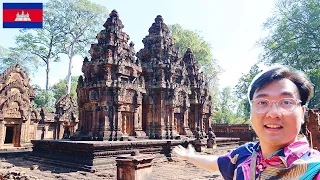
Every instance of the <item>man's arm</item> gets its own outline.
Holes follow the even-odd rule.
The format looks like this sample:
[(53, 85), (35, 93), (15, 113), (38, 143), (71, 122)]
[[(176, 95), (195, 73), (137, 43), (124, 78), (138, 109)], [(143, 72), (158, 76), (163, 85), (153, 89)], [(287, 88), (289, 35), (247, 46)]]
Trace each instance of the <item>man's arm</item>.
[(174, 148), (173, 151), (173, 152), (177, 154), (177, 156), (183, 159), (187, 160), (196, 165), (203, 168), (207, 168), (206, 169), (218, 171), (219, 169), (217, 159), (218, 161), (218, 156), (208, 155), (202, 155), (196, 154), (194, 148), (189, 144), (188, 148), (187, 149), (183, 147), (180, 145)]

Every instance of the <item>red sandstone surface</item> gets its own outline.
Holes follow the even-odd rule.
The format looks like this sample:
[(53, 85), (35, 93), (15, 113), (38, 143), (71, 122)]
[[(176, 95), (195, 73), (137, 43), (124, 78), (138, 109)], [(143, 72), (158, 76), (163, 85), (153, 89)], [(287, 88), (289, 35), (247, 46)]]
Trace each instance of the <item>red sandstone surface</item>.
[[(90, 179), (94, 180), (105, 179), (116, 179), (116, 165), (110, 165), (110, 169), (98, 172), (93, 173), (81, 171), (73, 171), (67, 168), (54, 166), (50, 165), (46, 162), (36, 162), (28, 161), (19, 156), (15, 158), (0, 159), (1, 166), (0, 169), (0, 175), (6, 179), (16, 179), (31, 180), (38, 179), (48, 180), (52, 179), (69, 180), (86, 180)], [(179, 159), (173, 155), (172, 159), (169, 160), (161, 155), (157, 155), (152, 163), (153, 179), (156, 180), (169, 180), (173, 179), (178, 180), (203, 180), (207, 179), (214, 180), (222, 180), (223, 178), (219, 174), (219, 172), (211, 171), (200, 168), (186, 161)], [(203, 154), (213, 154), (220, 155), (225, 153), (233, 147), (226, 147), (224, 148), (220, 148), (217, 150), (204, 150)]]

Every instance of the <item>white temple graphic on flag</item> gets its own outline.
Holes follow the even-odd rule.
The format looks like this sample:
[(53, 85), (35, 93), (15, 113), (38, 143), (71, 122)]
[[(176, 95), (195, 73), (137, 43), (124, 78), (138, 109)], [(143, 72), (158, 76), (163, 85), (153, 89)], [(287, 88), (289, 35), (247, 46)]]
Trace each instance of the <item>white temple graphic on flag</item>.
[(31, 21), (30, 17), (29, 16), (28, 11), (27, 14), (24, 14), (24, 13), (23, 9), (21, 14), (19, 14), (19, 11), (16, 15), (16, 17), (14, 21)]

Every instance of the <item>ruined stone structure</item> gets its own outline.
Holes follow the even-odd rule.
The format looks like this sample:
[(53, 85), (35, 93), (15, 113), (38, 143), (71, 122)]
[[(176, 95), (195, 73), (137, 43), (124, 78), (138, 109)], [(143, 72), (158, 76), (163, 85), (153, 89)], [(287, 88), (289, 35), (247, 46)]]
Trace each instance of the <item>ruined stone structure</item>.
[(55, 113), (51, 113), (47, 111), (45, 107), (41, 108), (40, 114), (41, 116), (41, 121), (40, 119), (38, 130), (40, 135), (37, 139), (67, 139), (71, 137), (76, 131), (78, 128), (78, 123), (79, 121), (77, 116), (78, 116), (76, 103), (72, 97), (68, 94), (64, 95), (57, 100), (55, 104), (55, 109), (56, 107)]
[(105, 29), (100, 32), (96, 37), (99, 43), (92, 44), (90, 49), (91, 61), (85, 59), (82, 70), (85, 78), (80, 77), (77, 90), (78, 96), (80, 127), (81, 133), (100, 140), (116, 140), (130, 136), (145, 137), (145, 133), (142, 130), (142, 97), (145, 92), (144, 81), (141, 75), (142, 70), (140, 62), (134, 57), (135, 53), (133, 43), (128, 44), (129, 37), (124, 31), (122, 33), (123, 25), (116, 11), (112, 11), (110, 16), (104, 24)]
[(143, 39), (144, 47), (137, 54), (137, 59), (135, 55), (134, 45), (132, 42), (128, 45), (129, 36), (122, 31), (123, 25), (117, 12), (113, 10), (104, 25), (105, 29), (96, 36), (98, 43), (92, 44), (90, 50), (91, 60), (85, 59), (82, 69), (84, 76), (79, 78), (78, 86), (79, 124), (79, 129), (83, 137), (99, 140), (112, 140), (125, 139), (129, 136), (140, 138), (172, 139), (177, 138), (181, 135), (194, 136), (197, 127), (204, 136), (210, 126), (209, 119), (211, 112), (211, 98), (202, 73), (198, 73), (198, 68), (190, 48), (181, 59), (175, 44), (174, 39), (170, 36), (168, 28), (161, 16), (156, 16), (155, 21), (149, 29), (149, 34)]
[(320, 109), (310, 109), (307, 111), (306, 126), (304, 127), (302, 127), (302, 131), (307, 137), (310, 143), (313, 147), (314, 148), (320, 150)]
[(76, 103), (70, 94), (66, 94), (59, 98), (55, 104), (56, 111), (55, 114), (55, 118), (57, 125), (57, 139), (67, 139), (74, 134), (78, 127), (78, 121), (79, 123)]
[(150, 138), (174, 138), (178, 135), (192, 136), (196, 134), (196, 127), (198, 127), (203, 134), (209, 126), (209, 118), (211, 114), (211, 98), (208, 92), (208, 88), (205, 84), (203, 74), (198, 72), (199, 68), (197, 67), (195, 59), (190, 49), (186, 53), (182, 59), (180, 57), (173, 38), (170, 36), (168, 27), (163, 21), (162, 16), (157, 16), (149, 30), (149, 34), (143, 39), (144, 47), (137, 53), (137, 57), (141, 60), (143, 70), (142, 74), (145, 80), (146, 90), (146, 94), (144, 98), (143, 109), (143, 127)]
[(163, 21), (162, 16), (156, 16), (155, 21), (149, 29), (149, 34), (143, 39), (144, 47), (137, 53), (137, 57), (141, 60), (143, 68), (143, 76), (145, 80), (146, 90), (147, 92), (144, 98), (143, 111), (144, 128), (150, 138), (175, 138), (179, 133), (191, 136), (192, 134), (189, 127), (188, 120), (188, 116), (190, 105), (189, 99), (190, 89), (186, 86), (187, 80), (186, 72), (184, 68), (184, 64), (179, 57), (178, 50), (174, 45), (174, 39), (169, 34), (169, 30), (167, 26)]
[(250, 126), (249, 124), (213, 124), (212, 127), (212, 129), (214, 133), (217, 137), (225, 137), (236, 138), (240, 138), (241, 141), (253, 141), (256, 136), (256, 135), (253, 130)]
[[(96, 36), (98, 43), (92, 44), (90, 49), (91, 59), (85, 58), (82, 68), (84, 75), (79, 77), (77, 90), (79, 114), (79, 122), (78, 129), (71, 141), (47, 141), (33, 140), (33, 152), (28, 156), (34, 160), (45, 160), (50, 163), (93, 172), (108, 168), (112, 158), (105, 158), (121, 154), (128, 154), (138, 149), (141, 153), (163, 153), (170, 158), (172, 147), (185, 143), (192, 143), (193, 138), (178, 138), (182, 136), (198, 136), (205, 141), (197, 145), (201, 147), (207, 143), (203, 138), (210, 126), (209, 119), (211, 112), (211, 99), (202, 73), (198, 73), (199, 69), (196, 64), (190, 48), (182, 58), (175, 47), (174, 40), (169, 34), (169, 30), (161, 16), (157, 16), (149, 30), (149, 34), (143, 40), (144, 48), (139, 51), (136, 58), (133, 42), (128, 44), (129, 36), (122, 31), (123, 25), (117, 12), (113, 10), (104, 25), (104, 29)], [(149, 163), (145, 158), (141, 164), (133, 158), (135, 165), (134, 169), (146, 171), (144, 167), (148, 167)], [(79, 140), (100, 140), (99, 142), (83, 141)], [(148, 140), (139, 140), (139, 138), (151, 138)], [(122, 170), (129, 170), (122, 165)], [(115, 141), (128, 139), (131, 141)], [(114, 140), (114, 142), (104, 141), (102, 140)]]
[(16, 147), (22, 146), (23, 144), (30, 143), (30, 140), (36, 139), (37, 128), (40, 117), (39, 113), (36, 109), (32, 107), (31, 102), (35, 95), (36, 90), (32, 88), (29, 82), (30, 80), (26, 72), (18, 65), (9, 68), (0, 75), (0, 148), (4, 145), (12, 145)]
[(211, 98), (209, 90), (207, 85), (206, 85), (203, 72), (199, 73), (199, 69), (196, 63), (195, 58), (190, 49), (188, 49), (184, 56), (183, 61), (186, 68), (187, 74), (187, 85), (190, 86), (191, 94), (189, 97), (190, 99), (190, 109), (189, 118), (190, 129), (193, 130), (193, 134), (195, 134), (194, 130), (199, 129), (202, 136), (206, 134), (206, 130), (207, 130), (211, 127), (210, 123), (211, 107)]
[(55, 114), (51, 112), (48, 112), (46, 108), (44, 107), (42, 107), (40, 111), (41, 120), (40, 121), (38, 125), (38, 131), (40, 135), (37, 139), (45, 140), (52, 139), (56, 139), (57, 135), (56, 136), (57, 132), (56, 131), (57, 127), (55, 119)]

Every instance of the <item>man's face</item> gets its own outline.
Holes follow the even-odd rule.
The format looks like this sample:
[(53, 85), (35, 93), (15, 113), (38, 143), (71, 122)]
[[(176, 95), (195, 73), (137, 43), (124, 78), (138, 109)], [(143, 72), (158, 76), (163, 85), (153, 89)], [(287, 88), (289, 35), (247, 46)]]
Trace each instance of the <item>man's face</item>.
[[(300, 98), (299, 92), (297, 86), (291, 81), (287, 79), (281, 79), (270, 83), (266, 86), (258, 91), (255, 92), (253, 96), (253, 101), (261, 99), (265, 99), (269, 101), (271, 106), (267, 110), (266, 112), (258, 112), (253, 103), (251, 109), (251, 119), (253, 127), (256, 133), (259, 138), (261, 144), (268, 145), (283, 147), (295, 141), (298, 134), (300, 130), (300, 127), (303, 122), (304, 112), (304, 107), (301, 106), (299, 102)], [(277, 102), (283, 98), (296, 99), (298, 100), (297, 107), (291, 112), (289, 112), (279, 109)], [(282, 103), (285, 107), (288, 101), (286, 101)]]

